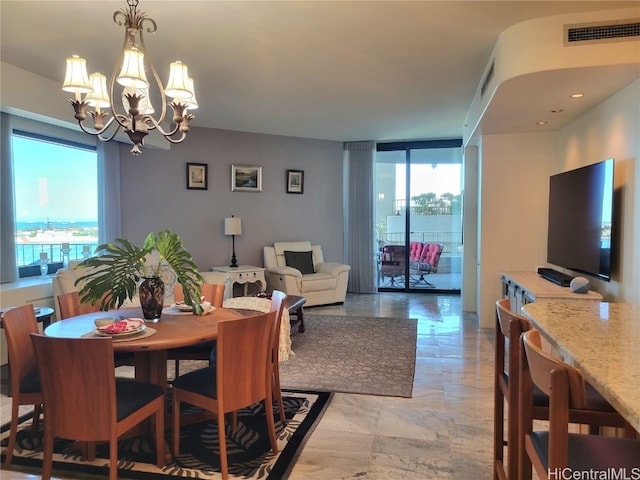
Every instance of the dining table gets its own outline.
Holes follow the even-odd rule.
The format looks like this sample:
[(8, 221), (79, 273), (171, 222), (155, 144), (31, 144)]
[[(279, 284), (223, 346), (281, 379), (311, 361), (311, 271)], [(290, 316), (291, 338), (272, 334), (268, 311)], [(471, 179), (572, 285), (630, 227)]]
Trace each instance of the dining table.
[[(112, 337), (114, 352), (134, 353), (135, 377), (139, 380), (150, 382), (167, 388), (167, 350), (183, 347), (216, 340), (217, 336), (217, 321), (262, 314), (260, 312), (242, 309), (216, 308), (204, 315), (197, 315), (165, 306), (159, 320), (155, 323), (146, 323), (143, 330), (135, 334)], [(141, 307), (129, 307), (116, 310), (94, 312), (72, 317), (52, 323), (43, 332), (48, 336), (70, 338), (86, 338), (99, 336), (94, 321), (101, 318), (112, 318), (116, 321), (128, 318), (143, 319)]]
[(539, 303), (535, 302), (524, 305), (522, 310), (533, 326), (557, 353), (567, 362), (580, 369), (583, 376), (636, 430), (640, 432), (640, 304), (597, 302), (575, 302), (550, 301)]

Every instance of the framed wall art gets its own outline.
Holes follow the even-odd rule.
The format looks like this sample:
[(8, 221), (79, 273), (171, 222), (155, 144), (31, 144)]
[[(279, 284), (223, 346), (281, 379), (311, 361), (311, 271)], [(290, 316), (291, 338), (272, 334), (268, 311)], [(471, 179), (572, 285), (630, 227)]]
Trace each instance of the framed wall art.
[(304, 171), (298, 170), (287, 170), (287, 193), (299, 194), (303, 194), (304, 186)]
[(207, 190), (208, 186), (208, 164), (196, 163), (187, 163), (187, 189), (203, 190)]
[(231, 190), (235, 191), (258, 192), (262, 192), (262, 167), (260, 166), (232, 165), (231, 174)]

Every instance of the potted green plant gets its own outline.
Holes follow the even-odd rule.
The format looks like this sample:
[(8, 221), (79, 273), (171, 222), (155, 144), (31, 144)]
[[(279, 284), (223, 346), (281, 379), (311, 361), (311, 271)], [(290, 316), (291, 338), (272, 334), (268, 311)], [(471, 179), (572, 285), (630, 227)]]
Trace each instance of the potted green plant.
[(82, 286), (79, 293), (81, 301), (93, 304), (99, 303), (101, 310), (120, 308), (126, 300), (132, 300), (138, 291), (145, 319), (159, 318), (164, 296), (164, 284), (160, 278), (163, 269), (171, 267), (183, 289), (185, 303), (193, 307), (194, 313), (201, 314), (203, 310), (200, 300), (202, 277), (199, 273), (190, 253), (186, 250), (179, 236), (167, 229), (158, 233), (150, 233), (145, 239), (141, 248), (126, 239), (118, 239), (113, 243), (102, 244), (96, 248), (97, 256), (89, 258), (80, 263), (78, 267), (88, 269), (87, 273), (81, 274), (75, 283)]

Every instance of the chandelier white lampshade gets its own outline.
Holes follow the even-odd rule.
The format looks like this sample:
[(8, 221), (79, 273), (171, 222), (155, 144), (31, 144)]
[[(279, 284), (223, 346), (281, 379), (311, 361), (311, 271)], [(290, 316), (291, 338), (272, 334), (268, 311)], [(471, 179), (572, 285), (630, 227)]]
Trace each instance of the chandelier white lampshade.
[(225, 218), (224, 226), (225, 234), (226, 236), (233, 235), (241, 235), (242, 231), (241, 218), (232, 216)]
[(95, 107), (98, 112), (100, 108), (106, 108), (110, 107), (110, 104), (105, 76), (99, 73), (92, 73), (89, 77), (90, 82), (94, 91), (88, 93), (85, 98), (85, 102), (89, 105)]
[[(113, 76), (109, 81), (98, 73), (87, 76), (86, 60), (75, 55), (67, 59), (67, 69), (62, 89), (75, 94), (75, 99), (69, 100), (74, 109), (74, 116), (82, 131), (106, 142), (112, 140), (120, 130), (126, 133), (133, 145), (130, 153), (139, 154), (146, 136), (156, 129), (169, 143), (182, 143), (189, 131), (189, 122), (195, 117), (187, 111), (198, 108), (192, 79), (188, 75), (187, 65), (179, 61), (171, 63), (169, 78), (165, 89), (153, 64), (147, 57), (143, 33), (155, 33), (157, 26), (154, 20), (137, 10), (139, 0), (127, 0), (127, 8), (116, 11), (113, 16), (114, 23), (125, 28), (125, 41)], [(160, 99), (160, 111), (157, 117), (151, 116), (156, 112), (151, 105), (150, 95)], [(167, 118), (173, 123), (168, 131), (162, 126), (167, 116), (167, 105), (173, 109), (173, 115)], [(84, 123), (88, 115), (93, 118), (93, 129), (86, 127)], [(116, 86), (122, 89), (113, 94)], [(119, 76), (114, 76), (120, 67)], [(96, 111), (87, 111), (90, 106)], [(121, 104), (113, 104), (121, 99)], [(147, 72), (152, 80), (148, 81)], [(167, 100), (167, 96), (175, 100)]]
[(176, 97), (173, 101), (185, 104), (189, 110), (193, 110), (198, 109), (199, 106), (195, 95), (194, 84), (193, 79), (189, 77), (187, 80), (187, 85), (188, 89), (192, 92), (192, 96), (190, 98), (180, 97)]
[(169, 80), (165, 89), (165, 94), (170, 97), (174, 98), (175, 97), (190, 98), (193, 94), (189, 87), (188, 78), (189, 80), (187, 65), (179, 61), (171, 63), (170, 68)]
[(124, 51), (124, 57), (121, 70), (117, 80), (118, 83), (124, 87), (139, 88), (149, 87), (149, 83), (146, 76), (144, 65), (144, 54), (136, 48), (131, 48)]
[(81, 93), (82, 94), (92, 92), (93, 88), (87, 74), (86, 60), (75, 55), (66, 59), (66, 73), (62, 89), (67, 92), (75, 93), (77, 99)]

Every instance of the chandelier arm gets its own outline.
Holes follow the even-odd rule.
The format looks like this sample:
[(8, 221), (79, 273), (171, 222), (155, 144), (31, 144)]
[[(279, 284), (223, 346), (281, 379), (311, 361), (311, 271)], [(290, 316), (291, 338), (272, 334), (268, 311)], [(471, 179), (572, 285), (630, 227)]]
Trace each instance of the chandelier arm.
[[(127, 126), (126, 120), (129, 118), (124, 115), (118, 114), (115, 109), (114, 91), (114, 87), (117, 76), (118, 69), (121, 65), (124, 58), (124, 50), (127, 44), (127, 33), (125, 33), (125, 38), (123, 48), (120, 54), (119, 59), (115, 64), (110, 80), (109, 85), (109, 93), (110, 103), (109, 107), (112, 115), (112, 120), (115, 119), (122, 128), (126, 130)], [(115, 19), (115, 13), (114, 16)]]
[(78, 121), (79, 126), (83, 132), (98, 137), (101, 141), (106, 142), (111, 141), (119, 131), (122, 126), (119, 122), (117, 127), (110, 136), (105, 136), (101, 135), (112, 125), (114, 121), (114, 117), (111, 117), (102, 129), (94, 131), (93, 132), (89, 130), (83, 125), (83, 121)]
[(173, 136), (177, 132), (180, 127), (180, 124), (176, 123), (174, 127), (169, 132), (165, 132), (161, 125), (152, 117), (149, 115), (143, 115), (141, 120), (148, 125), (150, 121), (154, 126), (149, 126), (149, 130), (156, 129), (166, 138), (170, 141), (169, 137)]
[[(159, 91), (161, 99), (160, 103), (161, 105), (161, 113), (157, 121), (158, 124), (163, 122), (165, 118), (167, 109), (166, 108), (166, 97), (162, 83), (162, 82), (150, 56), (146, 55), (146, 46), (144, 40), (143, 33), (143, 29), (140, 29), (139, 32), (140, 43), (142, 50), (145, 54), (145, 59), (147, 60)], [(152, 23), (153, 27), (157, 27), (155, 23), (151, 18), (145, 17), (142, 21), (146, 20)], [(148, 28), (147, 31), (152, 33), (155, 29)], [(149, 90), (149, 96), (150, 94), (150, 88)]]

